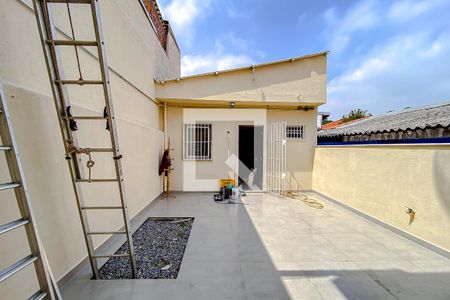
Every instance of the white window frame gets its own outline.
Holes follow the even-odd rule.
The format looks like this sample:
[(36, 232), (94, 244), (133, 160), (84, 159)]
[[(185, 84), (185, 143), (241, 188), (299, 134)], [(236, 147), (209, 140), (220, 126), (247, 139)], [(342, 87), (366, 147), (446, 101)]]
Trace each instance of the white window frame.
[[(194, 161), (212, 161), (212, 123), (184, 123), (183, 126), (183, 160)], [(202, 131), (207, 138), (205, 140), (199, 141), (196, 140), (196, 136), (197, 130)], [(200, 147), (202, 155), (196, 155), (198, 147)]]
[(286, 125), (286, 136), (287, 140), (292, 141), (304, 141), (306, 132), (305, 129), (305, 125), (295, 124), (288, 124), (290, 125)]

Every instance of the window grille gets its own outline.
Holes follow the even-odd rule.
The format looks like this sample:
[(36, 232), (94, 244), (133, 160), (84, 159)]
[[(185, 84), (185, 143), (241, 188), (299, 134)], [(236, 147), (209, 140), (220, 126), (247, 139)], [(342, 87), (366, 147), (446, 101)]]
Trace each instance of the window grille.
[(184, 151), (184, 160), (212, 160), (212, 124), (184, 124), (184, 134), (183, 139)]
[(304, 126), (302, 125), (287, 125), (286, 128), (286, 135), (287, 139), (302, 140), (304, 139)]

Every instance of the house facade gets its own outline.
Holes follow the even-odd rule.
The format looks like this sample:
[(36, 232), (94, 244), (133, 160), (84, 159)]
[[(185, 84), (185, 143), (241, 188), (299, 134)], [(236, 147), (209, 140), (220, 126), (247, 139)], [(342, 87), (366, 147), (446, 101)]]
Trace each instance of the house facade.
[[(124, 184), (128, 200), (127, 209), (132, 225), (136, 226), (163, 192), (163, 179), (158, 170), (164, 150), (170, 146), (172, 156), (171, 191), (217, 191), (220, 179), (230, 177), (252, 190), (264, 191), (280, 189), (274, 183), (282, 179), (288, 190), (310, 190), (438, 253), (450, 258), (450, 155), (448, 106), (424, 111), (410, 111), (401, 117), (389, 115), (372, 123), (371, 118), (330, 130), (330, 139), (338, 139), (339, 144), (317, 145), (317, 108), (326, 102), (327, 57), (325, 52), (236, 69), (184, 77), (180, 77), (180, 51), (169, 23), (163, 19), (155, 0), (100, 0), (100, 7), (110, 79), (122, 159)], [(89, 265), (85, 242), (59, 125), (31, 0), (0, 0), (0, 77), (8, 103), (37, 226), (50, 266), (59, 285), (64, 287), (76, 273)], [(66, 2), (49, 1), (60, 39), (90, 39), (89, 16), (80, 3), (71, 5), (72, 15), (77, 25), (73, 38), (67, 19)], [(75, 115), (101, 116), (104, 111), (103, 95), (93, 87), (70, 87), (71, 109)], [(34, 268), (30, 267), (0, 283), (1, 299), (26, 299), (38, 289)], [(0, 272), (30, 254), (25, 232), (21, 230), (0, 236)], [(109, 133), (105, 128), (105, 120), (78, 121), (79, 147), (109, 147)], [(116, 207), (120, 201), (117, 191), (106, 182), (96, 185), (88, 183), (84, 194), (87, 205)], [(123, 219), (115, 211), (93, 211), (89, 213), (91, 230), (111, 232), (122, 229)], [(98, 79), (98, 57), (89, 47), (77, 46), (81, 69), (86, 79)], [(0, 225), (19, 219), (14, 193), (8, 190), (0, 194)], [(93, 178), (112, 178), (115, 171), (111, 164), (112, 156), (94, 152)], [(105, 234), (93, 237), (95, 251), (116, 250), (123, 244), (122, 236)], [(66, 47), (61, 54), (68, 79), (78, 79), (77, 63), (73, 47)], [(322, 236), (320, 228), (341, 229), (334, 221), (335, 215), (326, 208), (312, 230)], [(385, 141), (406, 137), (438, 139), (432, 143), (392, 144)], [(176, 213), (186, 213), (186, 194), (179, 197), (158, 202), (162, 207), (182, 202)], [(364, 141), (383, 139), (378, 145), (341, 145), (345, 135), (347, 140)], [(11, 182), (5, 160), (0, 158), (0, 183)], [(211, 198), (205, 202), (190, 193), (202, 215), (205, 204), (216, 205)], [(401, 254), (416, 259), (422, 253), (406, 248), (398, 249)], [(374, 251), (374, 242), (362, 255), (385, 254), (383, 246)], [(87, 291), (94, 283), (76, 284), (73, 289)], [(229, 278), (242, 268), (232, 260)], [(130, 297), (111, 288), (109, 295), (118, 298)], [(336, 237), (345, 245), (353, 241), (353, 232), (346, 238)], [(418, 213), (412, 224), (405, 207)], [(264, 209), (265, 194), (254, 207)], [(290, 237), (297, 232), (288, 224), (285, 228)], [(107, 290), (105, 282), (97, 281), (99, 288)], [(263, 220), (269, 230), (278, 228)], [(131, 281), (130, 286), (140, 286), (143, 282)], [(125, 283), (114, 281), (113, 285), (120, 288)], [(286, 209), (285, 200), (275, 202)], [(172, 287), (164, 284), (163, 293)], [(405, 273), (408, 281), (414, 273)], [(227, 250), (221, 242), (216, 247)], [(256, 275), (265, 269), (255, 268)], [(286, 269), (275, 276), (286, 275)], [(363, 227), (360, 235), (367, 237)], [(283, 216), (274, 206), (276, 215)], [(214, 272), (223, 270), (214, 266)]]
[[(316, 131), (317, 107), (326, 102), (326, 52), (286, 60), (224, 71), (172, 79), (157, 81), (156, 92), (157, 100), (163, 105), (162, 114), (166, 139), (170, 137), (174, 170), (172, 174), (172, 189), (183, 191), (218, 191), (219, 178), (228, 178), (228, 171), (233, 171), (231, 176), (238, 182), (247, 181), (250, 170), (256, 180), (254, 190), (266, 190), (269, 169), (270, 143), (276, 138), (270, 134), (275, 123), (285, 123), (286, 137), (286, 188), (297, 190), (311, 189), (312, 179), (313, 146), (316, 145)], [(189, 147), (199, 152), (201, 157), (189, 156)], [(196, 127), (200, 135), (192, 135), (189, 129), (195, 133)], [(199, 136), (204, 133), (204, 128), (208, 131), (205, 136)]]
[[(291, 189), (311, 189), (314, 146), (316, 142), (316, 127), (317, 107), (326, 102), (326, 52), (232, 70), (180, 78), (180, 50), (168, 22), (163, 20), (155, 1), (99, 1), (120, 144), (123, 157), (123, 172), (129, 212), (131, 220), (163, 192), (163, 181), (157, 169), (170, 137), (174, 170), (171, 174), (171, 189), (181, 191), (213, 191), (218, 189), (218, 180), (232, 175), (239, 181), (239, 175), (247, 181), (252, 171), (254, 190), (267, 190), (268, 162), (275, 159), (270, 155), (273, 141), (281, 139), (273, 131), (273, 123), (284, 123), (289, 134), (285, 147), (286, 175)], [(8, 101), (39, 230), (51, 266), (57, 280), (62, 283), (87, 262), (86, 249), (69, 171), (66, 162), (64, 149), (31, 0), (0, 1), (0, 76)], [(73, 114), (102, 115), (104, 108), (100, 92), (93, 87), (69, 88)], [(77, 133), (81, 147), (106, 147), (109, 136), (102, 121), (79, 121)], [(0, 248), (0, 270), (28, 254), (25, 235), (8, 235), (2, 241)], [(24, 286), (22, 282), (33, 282), (35, 277), (31, 268), (18, 280), (10, 280), (0, 285), (0, 293), (6, 299), (20, 299), (35, 292), (36, 284)], [(91, 205), (105, 204), (114, 205), (118, 200), (116, 191), (106, 184), (91, 185), (85, 195)], [(98, 57), (88, 46), (77, 46), (83, 74), (88, 80), (98, 78)], [(72, 39), (65, 2), (50, 4), (59, 39)], [(73, 4), (71, 10), (76, 25), (75, 38), (89, 40), (93, 35), (88, 25), (90, 16), (81, 5)], [(90, 221), (91, 228), (119, 228), (124, 224), (118, 216), (107, 213), (93, 212)], [(0, 224), (17, 219), (14, 193), (4, 192), (0, 204)], [(108, 157), (100, 153), (93, 156), (95, 163), (92, 172), (97, 178), (110, 177), (114, 172)], [(77, 65), (73, 47), (65, 47), (61, 52), (67, 79), (78, 78)], [(111, 236), (99, 236), (94, 238), (94, 247), (102, 247), (110, 240)], [(5, 162), (1, 159), (0, 172), (2, 182), (8, 180), (8, 171)]]

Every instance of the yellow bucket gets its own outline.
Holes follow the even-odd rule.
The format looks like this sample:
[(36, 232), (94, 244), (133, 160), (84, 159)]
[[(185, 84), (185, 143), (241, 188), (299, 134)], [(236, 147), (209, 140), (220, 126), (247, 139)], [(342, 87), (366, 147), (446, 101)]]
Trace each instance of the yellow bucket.
[(220, 179), (220, 186), (221, 188), (226, 187), (228, 187), (230, 183), (234, 186), (236, 186), (235, 181), (234, 179)]

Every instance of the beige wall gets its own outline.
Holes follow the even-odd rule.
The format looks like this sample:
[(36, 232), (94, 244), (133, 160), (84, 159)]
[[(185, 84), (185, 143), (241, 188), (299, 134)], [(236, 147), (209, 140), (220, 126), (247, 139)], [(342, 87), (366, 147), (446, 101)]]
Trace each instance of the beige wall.
[(191, 99), (221, 101), (231, 101), (289, 103), (294, 103), (306, 105), (319, 105), (326, 102), (326, 55), (324, 54), (303, 59), (299, 59), (292, 62), (287, 62), (258, 67), (255, 69), (254, 78), (251, 68), (236, 71), (221, 73), (217, 75), (211, 75), (188, 78), (177, 81), (167, 81), (163, 84), (157, 84), (157, 99), (165, 99), (185, 101)]
[[(87, 255), (71, 183), (58, 126), (47, 73), (34, 15), (29, 6), (18, 0), (8, 0), (0, 2), (0, 80), (4, 83), (13, 121), (40, 233), (52, 268), (58, 279), (68, 272)], [(161, 182), (157, 172), (163, 143), (163, 134), (160, 129), (159, 110), (154, 101), (154, 79), (159, 43), (139, 1), (104, 0), (100, 2), (112, 87), (113, 99), (118, 122), (119, 139), (124, 157), (123, 166), (130, 216), (134, 216), (161, 192)], [(90, 87), (76, 88), (68, 90), (72, 97), (74, 113), (101, 114), (103, 110), (102, 95), (99, 90)], [(11, 278), (0, 285), (0, 293), (4, 299), (23, 299), (36, 291), (36, 284), (31, 267), (17, 277)], [(18, 230), (1, 237), (0, 248), (0, 270), (27, 254), (25, 235)], [(107, 146), (108, 136), (104, 122), (79, 121), (79, 137), (81, 146)], [(87, 185), (85, 192), (87, 203), (94, 205), (117, 203), (117, 194), (111, 185)], [(92, 229), (97, 230), (114, 230), (122, 225), (120, 215), (113, 212), (96, 212), (91, 219)], [(12, 193), (2, 192), (0, 223), (5, 223), (18, 217)], [(97, 78), (98, 74), (95, 56), (85, 50), (79, 49), (83, 71), (87, 78)], [(88, 25), (81, 5), (73, 5), (73, 14), (78, 38), (89, 38)], [(94, 156), (96, 163), (93, 173), (98, 177), (112, 175), (112, 162), (109, 157), (99, 154)], [(62, 53), (67, 77), (75, 78), (76, 74), (74, 51), (67, 46)], [(67, 22), (62, 22), (63, 10), (54, 13), (57, 22), (63, 30), (67, 30)], [(3, 183), (8, 175), (2, 158), (0, 165), (0, 178)], [(174, 74), (179, 67), (179, 61), (177, 65), (165, 68)], [(103, 240), (95, 240), (98, 246)]]
[(167, 40), (167, 52), (161, 47), (157, 47), (158, 53), (157, 58), (157, 62), (155, 75), (155, 79), (161, 80), (164, 79), (170, 79), (175, 78), (180, 76), (181, 69), (180, 68), (180, 60), (181, 56), (180, 54), (180, 50), (174, 37), (170, 31)]
[(171, 174), (170, 181), (171, 189), (177, 191), (183, 191), (183, 173), (184, 169), (183, 158), (183, 119), (183, 108), (167, 108), (167, 124), (166, 135), (170, 139), (172, 151), (171, 150), (172, 164), (173, 170)]
[(314, 146), (316, 145), (317, 137), (317, 112), (315, 109), (310, 111), (288, 110), (269, 110), (267, 114), (268, 128), (274, 123), (279, 122), (287, 122), (287, 125), (304, 125), (304, 140), (287, 140), (286, 155), (286, 166), (288, 186), (289, 189), (298, 190), (311, 190), (312, 186), (312, 171), (314, 156)]
[[(380, 220), (450, 251), (450, 181), (450, 146), (441, 146), (437, 147), (417, 145), (408, 147), (394, 146), (362, 147), (318, 147), (315, 153), (313, 179), (313, 189)], [(409, 217), (405, 212), (405, 205), (417, 211), (415, 221), (408, 226)]]

